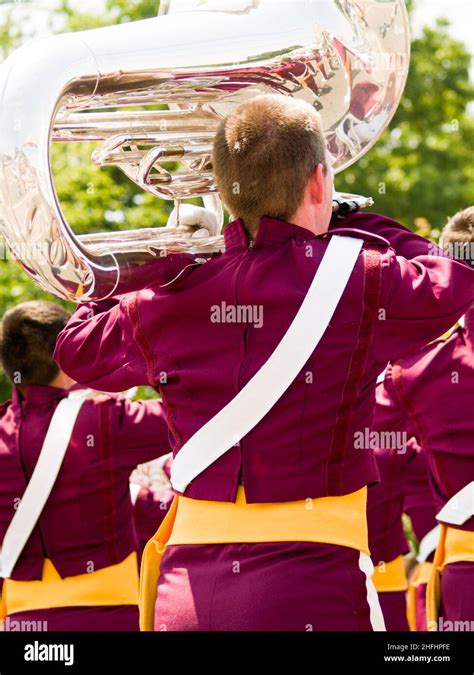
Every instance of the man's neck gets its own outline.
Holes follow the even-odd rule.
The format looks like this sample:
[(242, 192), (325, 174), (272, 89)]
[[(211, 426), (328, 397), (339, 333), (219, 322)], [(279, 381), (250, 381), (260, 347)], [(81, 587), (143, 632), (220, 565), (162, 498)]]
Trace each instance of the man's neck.
[(324, 214), (318, 214), (316, 217), (313, 209), (309, 208), (303, 203), (293, 216), (288, 220), (293, 224), (311, 231), (315, 235), (319, 235), (324, 234), (328, 231), (331, 219), (331, 214), (328, 215)]
[(318, 222), (314, 223), (309, 221), (302, 218), (296, 218), (294, 217), (289, 220), (293, 224), (308, 230), (315, 235), (321, 235), (327, 232), (329, 228), (330, 220), (326, 223), (327, 222)]
[(49, 384), (48, 386), (63, 389), (70, 389), (76, 382), (73, 380), (63, 372), (61, 371)]

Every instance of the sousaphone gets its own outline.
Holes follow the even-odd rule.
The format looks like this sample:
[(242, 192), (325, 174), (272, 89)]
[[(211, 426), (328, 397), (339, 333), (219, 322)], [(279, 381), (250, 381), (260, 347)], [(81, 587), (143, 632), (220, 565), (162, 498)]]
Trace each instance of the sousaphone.
[[(56, 193), (50, 163), (51, 143), (98, 142), (90, 160), (101, 167), (116, 166), (145, 191), (174, 202), (199, 197), (223, 225), (223, 209), (216, 189), (211, 162), (212, 141), (219, 122), (236, 105), (261, 93), (278, 93), (306, 100), (320, 112), (326, 141), (337, 173), (357, 161), (378, 139), (397, 109), (408, 71), (410, 37), (404, 0), (162, 0), (158, 18), (87, 31), (59, 35), (34, 40), (13, 53), (0, 67), (0, 233), (24, 270), (46, 290), (77, 302), (111, 296), (132, 264), (173, 252), (201, 253), (222, 251), (224, 243), (220, 232), (197, 238), (180, 225), (76, 236), (65, 218)], [(357, 208), (368, 201), (352, 195), (335, 195), (335, 208)]]

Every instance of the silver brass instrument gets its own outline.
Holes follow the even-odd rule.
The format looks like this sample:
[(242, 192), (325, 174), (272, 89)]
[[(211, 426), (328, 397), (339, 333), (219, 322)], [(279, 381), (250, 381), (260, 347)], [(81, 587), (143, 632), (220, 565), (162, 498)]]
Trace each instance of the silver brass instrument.
[[(50, 165), (50, 142), (98, 141), (91, 161), (101, 166), (115, 165), (140, 187), (158, 197), (176, 201), (199, 196), (223, 224), (223, 211), (213, 177), (210, 155), (216, 127), (232, 107), (260, 93), (279, 93), (303, 99), (320, 111), (324, 132), (336, 173), (351, 165), (372, 147), (396, 111), (408, 72), (410, 42), (405, 0), (162, 0), (158, 18), (76, 33), (62, 34), (31, 41), (12, 54), (0, 67), (0, 232), (26, 272), (46, 290), (77, 302), (111, 296), (126, 268), (166, 252), (214, 252), (223, 250), (223, 235), (194, 240), (176, 228), (152, 228), (76, 236), (64, 217), (55, 190)], [(346, 209), (364, 205), (364, 199), (348, 195), (337, 197)], [(172, 173), (166, 165), (175, 161), (179, 168)]]

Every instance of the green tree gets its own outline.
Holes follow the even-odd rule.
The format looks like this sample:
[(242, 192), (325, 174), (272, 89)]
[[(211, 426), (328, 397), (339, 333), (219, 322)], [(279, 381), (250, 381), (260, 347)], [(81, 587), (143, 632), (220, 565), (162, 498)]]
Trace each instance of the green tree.
[(0, 63), (8, 56), (8, 54), (22, 44), (26, 37), (18, 21), (15, 21), (14, 9), (13, 7), (1, 8), (3, 13), (0, 17)]

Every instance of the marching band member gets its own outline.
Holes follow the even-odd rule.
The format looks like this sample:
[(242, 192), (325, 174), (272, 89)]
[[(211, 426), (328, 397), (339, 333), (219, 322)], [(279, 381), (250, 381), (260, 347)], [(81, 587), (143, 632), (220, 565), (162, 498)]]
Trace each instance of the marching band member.
[[(52, 357), (56, 337), (71, 316), (64, 309), (48, 301), (25, 302), (6, 313), (2, 322), (1, 359), (4, 370), (14, 385), (12, 401), (2, 405), (0, 412), (0, 539), (2, 546), (2, 571), (5, 575), (2, 612), (6, 630), (16, 630), (26, 621), (51, 630), (138, 630), (138, 586), (137, 546), (129, 490), (129, 475), (138, 462), (146, 461), (169, 451), (168, 430), (160, 403), (156, 401), (130, 402), (124, 396), (78, 392), (74, 381), (58, 368)], [(34, 487), (42, 458), (57, 456), (61, 447), (65, 458), (57, 463), (58, 475), (48, 494), (40, 495), (41, 485)], [(26, 522), (20, 507), (30, 499), (30, 507), (40, 510), (35, 520)], [(76, 412), (70, 433), (64, 429), (73, 406)], [(12, 553), (16, 539), (25, 537), (24, 545)], [(47, 459), (46, 476), (53, 471), (52, 460)]]
[[(384, 384), (387, 370), (383, 372), (376, 390), (376, 402), (372, 430), (382, 435), (387, 432), (392, 435), (394, 446), (389, 449), (375, 449), (381, 479), (381, 483), (370, 488), (368, 495), (369, 542), (372, 558), (375, 564), (374, 583), (377, 589), (388, 630), (426, 630), (426, 590), (440, 529), (435, 518), (436, 513), (433, 496), (430, 488), (429, 469), (425, 453), (414, 437), (416, 428), (400, 411), (388, 394)], [(416, 565), (407, 579), (403, 557), (409, 550), (401, 519), (403, 512), (410, 517), (412, 531), (418, 542)]]
[[(402, 447), (378, 448), (375, 451), (381, 482), (368, 490), (368, 519), (369, 547), (375, 568), (373, 580), (379, 596), (387, 631), (408, 631), (410, 622), (408, 615), (406, 592), (410, 589), (404, 557), (410, 550), (403, 526), (402, 515), (409, 515), (414, 535), (421, 543), (429, 531), (436, 527), (434, 503), (429, 487), (428, 468), (424, 454), (412, 436)], [(377, 405), (372, 428), (377, 430)], [(411, 604), (409, 609), (416, 614), (416, 604)], [(380, 385), (377, 389), (377, 400), (379, 397)], [(414, 585), (412, 593), (416, 593)]]
[(142, 630), (270, 630), (303, 631), (385, 630), (373, 582), (367, 537), (366, 486), (378, 478), (373, 452), (354, 448), (354, 433), (371, 424), (376, 379), (388, 360), (422, 346), (455, 322), (473, 300), (473, 273), (466, 265), (432, 254), (432, 244), (382, 216), (364, 213), (331, 224), (333, 179), (317, 112), (308, 104), (280, 95), (267, 95), (238, 106), (222, 124), (215, 139), (213, 165), (219, 191), (235, 219), (224, 228), (225, 253), (206, 257), (181, 256), (182, 273), (164, 282), (161, 260), (145, 288), (110, 302), (81, 305), (59, 337), (55, 354), (62, 368), (81, 383), (113, 391), (144, 383), (160, 389), (175, 441), (171, 483), (179, 493), (156, 536), (147, 544), (142, 565), (140, 618)]
[[(396, 411), (400, 423), (414, 424), (420, 442), (427, 454), (438, 520), (441, 525), (440, 534), (427, 591), (427, 630), (453, 630), (454, 622), (474, 621), (474, 595), (465, 591), (473, 586), (474, 578), (474, 518), (473, 514), (474, 486), (474, 457), (472, 404), (474, 387), (474, 307), (470, 306), (464, 317), (463, 324), (453, 329), (448, 336), (437, 340), (410, 356), (397, 361), (387, 369), (384, 385), (387, 397)], [(443, 231), (442, 237), (443, 247), (456, 245), (458, 255), (473, 264), (472, 248), (474, 241), (474, 208), (470, 207), (454, 216)]]
[(436, 523), (419, 542), (419, 550), (424, 551), (426, 543), (426, 550), (424, 554), (418, 553), (416, 560), (416, 565), (410, 574), (408, 582), (407, 603), (407, 617), (409, 626), (411, 631), (427, 631), (427, 609), (426, 598), (428, 585), (433, 569), (433, 560), (439, 538), (440, 531), (440, 527), (436, 520)]
[(433, 560), (440, 533), (440, 527), (436, 520), (436, 510), (429, 479), (429, 468), (425, 451), (416, 443), (417, 451), (416, 459), (412, 464), (412, 470), (407, 477), (410, 486), (406, 489), (405, 511), (410, 519), (413, 533), (417, 540), (418, 548), (415, 567), (410, 571), (408, 582), (407, 603), (407, 619), (411, 631), (426, 631), (426, 588), (432, 569)]

